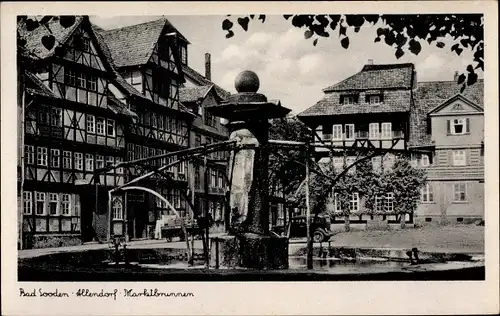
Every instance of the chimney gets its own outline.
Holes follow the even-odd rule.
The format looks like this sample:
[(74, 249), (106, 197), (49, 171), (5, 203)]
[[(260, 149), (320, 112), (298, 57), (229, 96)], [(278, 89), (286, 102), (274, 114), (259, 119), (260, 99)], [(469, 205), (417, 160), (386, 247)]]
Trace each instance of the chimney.
[(205, 77), (207, 80), (211, 80), (211, 54), (209, 53), (205, 53)]
[(369, 65), (373, 65), (373, 61), (374, 63), (373, 59), (368, 59), (367, 64)]
[(457, 82), (458, 80), (459, 75), (459, 71), (455, 71), (454, 76), (454, 82)]

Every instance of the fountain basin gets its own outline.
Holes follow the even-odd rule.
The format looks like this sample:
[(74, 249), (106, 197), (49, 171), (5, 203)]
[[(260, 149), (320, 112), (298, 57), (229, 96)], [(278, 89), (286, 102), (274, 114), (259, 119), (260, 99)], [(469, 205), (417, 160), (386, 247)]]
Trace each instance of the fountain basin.
[[(159, 248), (137, 249), (129, 249), (128, 266), (123, 260), (116, 264), (108, 264), (113, 258), (113, 250), (107, 249), (56, 253), (30, 258), (18, 259), (18, 281), (82, 281), (86, 282), (105, 281), (215, 281), (341, 281), (410, 280), (414, 281), (423, 280), (485, 280), (484, 258), (461, 258), (446, 254), (441, 255), (453, 260), (435, 263), (412, 265), (407, 261), (377, 256), (363, 256), (336, 258), (323, 258), (315, 256), (313, 262), (313, 270), (307, 270), (305, 256), (300, 254), (297, 249), (290, 249), (289, 264), (288, 269), (269, 269), (265, 270), (234, 267), (206, 268), (202, 250), (195, 249), (194, 265), (188, 265), (185, 249)], [(364, 253), (359, 248), (357, 253)]]

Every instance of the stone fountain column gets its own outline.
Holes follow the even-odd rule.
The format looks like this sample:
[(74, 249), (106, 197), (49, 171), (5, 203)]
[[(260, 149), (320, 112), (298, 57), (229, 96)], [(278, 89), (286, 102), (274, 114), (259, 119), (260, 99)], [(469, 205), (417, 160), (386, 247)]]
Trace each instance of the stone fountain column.
[(240, 267), (262, 269), (281, 269), (288, 268), (288, 242), (286, 238), (270, 234), (269, 227), (269, 204), (268, 163), (269, 159), (268, 140), (269, 119), (273, 118), (284, 117), (290, 110), (283, 107), (277, 102), (269, 102), (264, 95), (257, 93), (260, 84), (257, 75), (250, 71), (245, 71), (238, 75), (235, 81), (235, 86), (238, 93), (231, 96), (227, 102), (207, 109), (215, 115), (229, 120), (230, 140), (235, 140), (238, 148), (231, 154), (231, 162), (234, 158), (234, 168), (230, 170), (232, 181), (232, 186), (230, 194), (231, 223), (228, 235), (211, 239), (211, 265), (218, 267)]

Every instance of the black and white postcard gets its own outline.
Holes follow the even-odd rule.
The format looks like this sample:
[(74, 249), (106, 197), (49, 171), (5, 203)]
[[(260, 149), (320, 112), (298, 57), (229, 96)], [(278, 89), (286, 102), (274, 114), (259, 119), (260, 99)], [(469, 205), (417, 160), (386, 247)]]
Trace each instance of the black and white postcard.
[(2, 313), (6, 315), (149, 314), (389, 314), (498, 313), (498, 76), (497, 3), (490, 1), (378, 2), (324, 2), (320, 3), (238, 2), (2, 3)]

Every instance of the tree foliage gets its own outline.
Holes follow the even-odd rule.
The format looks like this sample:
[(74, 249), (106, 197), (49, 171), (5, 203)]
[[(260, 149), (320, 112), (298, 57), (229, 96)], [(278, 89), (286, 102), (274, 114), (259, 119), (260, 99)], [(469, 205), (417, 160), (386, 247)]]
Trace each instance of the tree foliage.
[[(467, 86), (475, 83), (478, 79), (477, 68), (484, 72), (484, 22), (482, 14), (439, 14), (413, 15), (409, 14), (399, 15), (348, 14), (340, 15), (283, 15), (284, 19), (290, 21), (293, 27), (304, 29), (304, 36), (306, 40), (312, 40), (313, 45), (316, 46), (320, 38), (327, 38), (336, 33), (343, 48), (348, 49), (350, 44), (350, 35), (347, 31), (359, 32), (362, 26), (369, 25), (373, 26), (380, 23), (374, 35), (374, 42), (381, 42), (393, 48), (395, 56), (399, 59), (408, 52), (418, 56), (422, 49), (422, 43), (433, 44), (442, 49), (446, 47), (444, 40), (449, 35), (453, 41), (448, 49), (460, 56), (465, 48), (473, 52), (473, 59), (459, 78), (458, 83), (463, 91)], [(266, 20), (266, 15), (252, 15), (235, 17), (228, 15), (222, 23), (222, 28), (226, 33), (226, 38), (230, 38), (235, 35), (233, 27), (234, 23), (230, 20), (235, 19), (244, 31), (248, 30), (250, 22), (256, 19), (261, 20), (263, 24)]]
[[(269, 172), (271, 185), (275, 183), (283, 183), (285, 196), (296, 190), (304, 178), (305, 174), (305, 168), (293, 161), (305, 162), (305, 151), (297, 149), (277, 149), (273, 150), (278, 154), (271, 154), (269, 160)], [(310, 129), (294, 116), (284, 118), (274, 119), (270, 123), (269, 139), (276, 140), (307, 141), (311, 136)], [(286, 157), (290, 159), (282, 158)]]
[[(411, 166), (407, 158), (396, 156), (392, 166), (385, 158), (380, 170), (374, 169), (369, 159), (358, 160), (348, 172), (339, 177), (341, 170), (336, 170), (331, 163), (322, 164), (322, 171), (331, 179), (315, 174), (311, 175), (310, 186), (310, 206), (312, 215), (326, 212), (336, 216), (348, 216), (353, 215), (350, 210), (349, 203), (353, 193), (359, 193), (360, 204), (356, 215), (369, 214), (379, 215), (412, 214), (415, 210), (420, 197), (420, 190), (426, 182), (426, 175), (425, 171)], [(377, 210), (375, 206), (376, 197), (385, 197), (388, 192), (393, 194), (394, 211)], [(298, 198), (299, 205), (305, 208), (305, 189), (301, 188)], [(337, 197), (336, 201), (339, 211), (334, 209), (334, 191)], [(336, 182), (329, 180), (338, 178)], [(345, 164), (343, 169), (348, 168)]]

